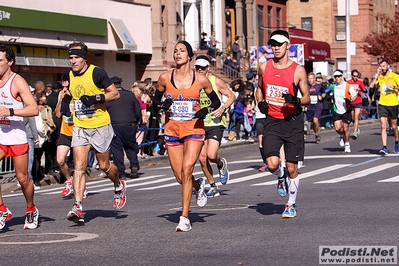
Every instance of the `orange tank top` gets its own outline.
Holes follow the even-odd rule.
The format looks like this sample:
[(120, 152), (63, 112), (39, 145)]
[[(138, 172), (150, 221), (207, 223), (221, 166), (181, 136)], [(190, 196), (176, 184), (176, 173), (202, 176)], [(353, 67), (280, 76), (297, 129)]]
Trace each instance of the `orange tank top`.
[(173, 78), (174, 70), (172, 70), (171, 77), (166, 84), (165, 97), (174, 101), (169, 111), (166, 112), (165, 135), (174, 136), (181, 138), (191, 135), (198, 134), (204, 134), (204, 123), (202, 119), (193, 118), (195, 114), (200, 108), (200, 90), (203, 88), (195, 77), (195, 73), (194, 71), (193, 81), (190, 87), (186, 89), (177, 89), (174, 84)]

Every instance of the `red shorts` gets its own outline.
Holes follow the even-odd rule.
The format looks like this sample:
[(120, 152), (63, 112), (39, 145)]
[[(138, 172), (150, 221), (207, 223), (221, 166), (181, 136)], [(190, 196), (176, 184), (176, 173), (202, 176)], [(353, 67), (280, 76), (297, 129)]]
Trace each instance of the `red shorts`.
[(4, 151), (5, 152), (5, 156), (6, 158), (12, 156), (10, 157), (14, 157), (19, 156), (24, 154), (29, 150), (29, 146), (28, 143), (24, 143), (26, 144), (10, 145), (4, 145), (0, 144), (0, 150)]

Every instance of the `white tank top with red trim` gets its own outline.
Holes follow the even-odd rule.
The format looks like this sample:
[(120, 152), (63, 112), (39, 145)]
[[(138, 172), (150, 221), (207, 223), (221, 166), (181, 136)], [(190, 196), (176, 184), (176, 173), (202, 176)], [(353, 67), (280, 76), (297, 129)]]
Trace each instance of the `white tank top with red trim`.
[[(26, 130), (23, 120), (23, 117), (13, 116), (9, 117), (0, 118), (0, 144), (5, 145), (15, 145), (27, 143)], [(3, 87), (0, 87), (0, 106), (3, 106), (7, 108), (21, 109), (24, 107), (22, 102), (14, 98), (11, 92), (11, 85), (17, 73), (13, 73), (13, 74), (6, 83)]]

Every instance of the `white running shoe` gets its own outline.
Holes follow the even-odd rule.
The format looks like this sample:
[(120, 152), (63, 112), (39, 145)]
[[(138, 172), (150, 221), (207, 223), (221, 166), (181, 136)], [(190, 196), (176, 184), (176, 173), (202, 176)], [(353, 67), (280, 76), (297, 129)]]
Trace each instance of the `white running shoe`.
[(6, 211), (4, 212), (0, 211), (0, 229), (3, 229), (5, 225), (5, 223), (11, 219), (12, 215), (11, 211), (6, 207)]
[(37, 228), (38, 225), (39, 211), (37, 207), (34, 208), (37, 209), (33, 212), (26, 212), (25, 219), (24, 229), (33, 229)]
[(339, 145), (342, 147), (344, 147), (345, 144), (343, 138), (343, 134), (342, 136), (341, 134), (340, 139)]
[(183, 216), (180, 216), (179, 224), (177, 225), (176, 229), (177, 233), (179, 231), (187, 232), (185, 231), (189, 231), (193, 228), (191, 228), (191, 224), (189, 219)]
[(347, 153), (351, 153), (350, 145), (345, 145), (345, 147), (344, 152)]
[(201, 207), (203, 207), (206, 205), (207, 201), (207, 196), (205, 190), (205, 181), (202, 177), (195, 181), (198, 182), (199, 186), (199, 191), (195, 190), (196, 194), (197, 205)]

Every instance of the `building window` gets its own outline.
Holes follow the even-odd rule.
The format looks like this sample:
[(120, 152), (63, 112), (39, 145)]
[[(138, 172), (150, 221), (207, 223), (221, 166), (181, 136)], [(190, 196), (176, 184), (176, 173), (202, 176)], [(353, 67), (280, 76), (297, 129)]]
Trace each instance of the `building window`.
[(116, 61), (129, 62), (131, 62), (131, 57), (130, 53), (116, 53)]
[(257, 11), (257, 20), (259, 24), (258, 37), (258, 41), (260, 45), (263, 45), (264, 39), (264, 29), (265, 31), (264, 24), (263, 9), (264, 7), (260, 5), (259, 4)]
[(281, 8), (277, 8), (276, 11), (276, 28), (278, 29), (280, 28), (281, 14)]
[(302, 29), (307, 30), (308, 30), (312, 31), (313, 29), (312, 17), (305, 17), (300, 19), (302, 20), (301, 21)]
[(344, 16), (337, 16), (336, 15), (335, 20), (336, 39), (338, 41), (345, 41), (346, 39), (346, 17)]
[(267, 18), (267, 25), (268, 29), (267, 36), (270, 36), (271, 32), (272, 22), (272, 8), (273, 8), (272, 6), (268, 6), (267, 15), (268, 15)]

